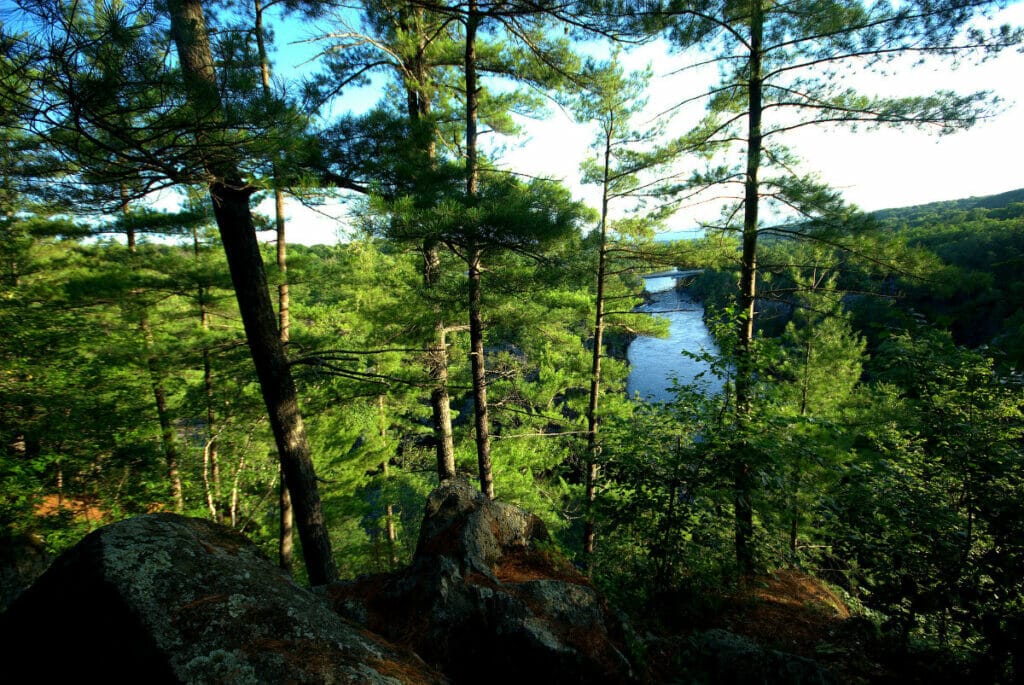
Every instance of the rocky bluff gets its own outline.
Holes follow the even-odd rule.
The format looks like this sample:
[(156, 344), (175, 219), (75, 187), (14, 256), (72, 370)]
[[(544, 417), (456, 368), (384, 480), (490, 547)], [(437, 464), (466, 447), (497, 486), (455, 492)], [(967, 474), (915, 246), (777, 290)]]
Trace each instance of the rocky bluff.
[(488, 500), (465, 482), (446, 482), (430, 495), (413, 563), (402, 572), (371, 576), (310, 591), (296, 585), (243, 536), (208, 521), (165, 514), (141, 516), (98, 529), (63, 555), (0, 617), (0, 643), (9, 655), (8, 666), (47, 681), (65, 677), (78, 681), (236, 683), (386, 683), (499, 682), (619, 683), (633, 680), (621, 624), (585, 578), (547, 548), (547, 533), (539, 518), (516, 507)]

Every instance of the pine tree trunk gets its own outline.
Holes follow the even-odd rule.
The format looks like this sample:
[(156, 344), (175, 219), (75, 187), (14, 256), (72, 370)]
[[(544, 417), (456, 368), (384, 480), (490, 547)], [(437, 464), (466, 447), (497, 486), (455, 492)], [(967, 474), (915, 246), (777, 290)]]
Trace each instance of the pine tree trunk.
[(287, 256), (286, 227), (284, 209), (284, 193), (279, 189), (275, 189), (275, 213), (277, 252), (277, 263), (281, 282), (278, 286), (278, 305), (279, 335), (283, 345), (290, 341), (290, 298), (289, 285), (287, 281)]
[(480, 490), (490, 499), (494, 499), (494, 488), (490, 453), (489, 424), (483, 338), (483, 328), (480, 297), (481, 287), (480, 251), (475, 249), (470, 252), (469, 287), (470, 333), (472, 382), (475, 408), (475, 422)]
[[(222, 498), (219, 459), (218, 442), (216, 432), (216, 415), (214, 403), (212, 360), (209, 348), (204, 346), (202, 353), (204, 371), (203, 376), (207, 418), (207, 446), (205, 450), (204, 478), (209, 468), (208, 498), (214, 521), (219, 519), (219, 513), (222, 509)], [(202, 306), (202, 326), (205, 331), (208, 326), (208, 314), (203, 301)]]
[(249, 213), (248, 194), (217, 182), (211, 188), (215, 211), (247, 337), (261, 387), (291, 498), (311, 585), (323, 584), (336, 579), (337, 575), (322, 511), (317, 482), (290, 368), (278, 334), (276, 318), (270, 298), (261, 256)]
[(594, 549), (596, 534), (595, 516), (596, 484), (599, 474), (598, 462), (600, 451), (600, 447), (597, 440), (599, 424), (598, 412), (601, 380), (601, 366), (604, 325), (604, 296), (607, 262), (607, 226), (609, 203), (610, 175), (613, 125), (608, 125), (605, 130), (605, 150), (603, 174), (599, 256), (596, 289), (590, 395), (587, 415), (588, 419), (588, 435), (585, 489), (586, 511), (583, 546), (587, 565)]
[(789, 546), (793, 564), (796, 564), (796, 555), (798, 547), (799, 503), (800, 474), (798, 468), (793, 468), (792, 481), (791, 504), (789, 513), (790, 517)]
[[(271, 167), (274, 185), (275, 205), (276, 250), (280, 281), (278, 288), (278, 306), (279, 336), (283, 346), (290, 340), (290, 297), (287, 279), (287, 258), (286, 225), (284, 209), (284, 194), (278, 185), (278, 175), (277, 166), (274, 162)], [(291, 574), (294, 564), (293, 543), (294, 513), (284, 471), (280, 470), (279, 501), (279, 567)], [(263, 7), (260, 0), (253, 0), (254, 10), (254, 29), (260, 61), (262, 90), (265, 100), (269, 103), (271, 99), (270, 64), (266, 48), (263, 24)]]
[(167, 470), (176, 513), (182, 513), (184, 509), (183, 487), (179, 467), (179, 457), (172, 424), (171, 423), (164, 389), (157, 379), (159, 371), (154, 358), (149, 358), (148, 364), (152, 382), (152, 388), (161, 431), (161, 438), (164, 449)]
[[(439, 481), (455, 477), (454, 445), (451, 422), (450, 400), (448, 392), (448, 359), (445, 323), (439, 320), (436, 325), (434, 341), (427, 344), (428, 372), (432, 387), (430, 397), (437, 463)], [(405, 31), (415, 31), (418, 38), (416, 55), (405, 64), (406, 71), (414, 76), (412, 84), (407, 85), (407, 112), (410, 122), (417, 128), (415, 134), (424, 136), (422, 152), (425, 165), (432, 171), (435, 165), (435, 133), (432, 126), (429, 136), (418, 129), (428, 120), (432, 109), (431, 99), (425, 88), (429, 77), (429, 68), (426, 62), (427, 37), (422, 33), (423, 8), (414, 8), (415, 16), (406, 20)], [(436, 241), (427, 238), (422, 244), (424, 288), (428, 290), (434, 287), (440, 277), (441, 261)]]
[[(210, 349), (204, 345), (202, 353), (204, 374), (203, 372), (207, 419), (208, 445), (207, 454), (211, 482), (208, 487), (211, 491), (209, 497), (214, 521), (220, 520), (223, 511), (221, 475), (216, 424), (217, 418), (215, 407), (212, 355)], [(200, 304), (201, 326), (204, 331), (209, 330), (209, 314), (205, 289), (200, 288)]]
[[(221, 514), (221, 497), (217, 439), (215, 426), (216, 418), (214, 399), (212, 359), (210, 350), (204, 341), (202, 349), (204, 394), (206, 409), (206, 443), (204, 447), (202, 474), (207, 505), (212, 521), (219, 522)], [(209, 330), (209, 313), (206, 287), (199, 286), (197, 292), (201, 329), (205, 332)], [(198, 261), (200, 254), (200, 243), (197, 229), (193, 226), (193, 256)]]
[[(385, 530), (388, 553), (388, 564), (389, 570), (394, 570), (398, 561), (396, 551), (396, 531), (394, 521), (394, 508), (392, 503), (388, 502), (385, 507)], [(385, 395), (379, 395), (378, 400), (379, 435), (385, 448), (385, 458), (382, 464), (382, 472), (385, 490), (390, 477), (389, 468), (389, 458), (386, 451), (387, 439), (387, 426), (385, 410)], [(383, 495), (387, 498), (387, 491)]]
[[(291, 494), (310, 583), (320, 585), (337, 579), (337, 572), (325, 523), (315, 474), (290, 367), (278, 334), (278, 328), (249, 205), (250, 190), (243, 185), (234, 160), (224, 158), (224, 154), (212, 154), (203, 160), (213, 180), (209, 186), (214, 213), (224, 248), (241, 316), (282, 465)], [(222, 114), (218, 96), (216, 76), (200, 0), (169, 0), (172, 35), (176, 45), (189, 98), (198, 111), (208, 111), (214, 119)]]
[(64, 480), (62, 464), (60, 457), (55, 460), (56, 473), (55, 479), (57, 494), (57, 505), (59, 510), (64, 508)]
[[(481, 307), (481, 284), (482, 250), (474, 244), (467, 250), (470, 326), (471, 361), (480, 490), (489, 498), (494, 499), (494, 491), (490, 452), (489, 425), (486, 386), (486, 371), (483, 341), (483, 325)], [(478, 186), (477, 145), (478, 91), (476, 66), (476, 34), (481, 18), (477, 8), (476, 0), (470, 0), (468, 6), (464, 65), (466, 89), (466, 175), (467, 203), (474, 203)]]
[[(752, 0), (748, 93), (748, 109), (747, 160), (744, 190), (744, 215), (740, 285), (740, 313), (737, 353), (736, 408), (741, 427), (745, 427), (750, 419), (754, 370), (752, 356), (755, 317), (759, 191), (758, 175), (762, 148), (761, 120), (762, 116), (762, 53), (763, 11), (760, 0)], [(736, 449), (734, 479), (735, 540), (736, 557), (740, 570), (750, 574), (754, 569), (752, 492), (753, 480), (745, 443)]]
[(279, 567), (289, 574), (293, 574), (294, 560), (294, 535), (295, 515), (286, 477), (283, 468), (281, 468), (279, 478)]
[(451, 479), (456, 475), (449, 395), (447, 390), (448, 372), (448, 360), (446, 332), (443, 322), (439, 322), (436, 327), (435, 349), (430, 351), (430, 374), (432, 386), (431, 398), (439, 480)]

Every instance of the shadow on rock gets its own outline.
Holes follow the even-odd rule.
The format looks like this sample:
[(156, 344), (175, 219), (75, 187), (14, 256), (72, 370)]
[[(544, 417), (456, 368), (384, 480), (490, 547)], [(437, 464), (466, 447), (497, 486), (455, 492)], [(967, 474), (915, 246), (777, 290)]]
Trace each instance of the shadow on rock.
[(314, 594), (294, 584), (242, 535), (208, 521), (169, 514), (154, 514), (121, 521), (96, 530), (63, 555), (0, 618), (0, 638), (11, 664), (20, 663), (40, 682), (163, 683), (445, 683), (444, 677), (426, 666), (418, 657), (340, 618)]
[(517, 507), (488, 499), (465, 481), (447, 481), (429, 496), (415, 556), (409, 568), (397, 573), (368, 576), (352, 582), (325, 586), (330, 602), (339, 613), (359, 621), (372, 630), (410, 648), (457, 682), (495, 682), (624, 683), (635, 680), (626, 652), (625, 627), (583, 575), (549, 549), (549, 535), (540, 518)]

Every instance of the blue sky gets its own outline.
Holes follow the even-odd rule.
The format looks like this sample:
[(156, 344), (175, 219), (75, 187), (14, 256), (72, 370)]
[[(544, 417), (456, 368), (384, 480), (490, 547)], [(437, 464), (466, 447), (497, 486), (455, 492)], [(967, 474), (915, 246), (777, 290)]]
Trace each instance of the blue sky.
[[(919, 204), (933, 201), (999, 193), (1024, 186), (1024, 53), (1006, 50), (1000, 56), (977, 65), (966, 63), (953, 71), (946, 62), (905, 67), (887, 77), (851, 71), (843, 77), (868, 94), (926, 94), (938, 89), (962, 91), (991, 90), (1004, 99), (1000, 113), (968, 130), (940, 137), (922, 130), (894, 129), (850, 131), (845, 129), (805, 129), (785, 141), (803, 161), (803, 171), (815, 172), (825, 181), (842, 191), (847, 200), (866, 210)], [(594, 130), (574, 123), (568, 114), (554, 107), (547, 120), (525, 122), (527, 133), (520, 141), (484, 140), (483, 144), (508, 146), (501, 165), (524, 173), (562, 178), (580, 198), (597, 207), (597, 189), (578, 185), (579, 163), (588, 153)], [(656, 76), (648, 112), (652, 115), (676, 103), (680, 93), (693, 93), (716, 78), (714, 68), (672, 76), (666, 74), (693, 56), (668, 58), (663, 44), (653, 43), (626, 57), (628, 68), (640, 68), (651, 62)], [(341, 207), (323, 207), (319, 213), (290, 203), (290, 242), (327, 243), (336, 241), (346, 222)], [(298, 42), (302, 37), (281, 31), (276, 57), (278, 71), (307, 70), (314, 43)], [(670, 222), (673, 229), (685, 229), (718, 215), (717, 204), (684, 207)], [(362, 112), (376, 101), (380, 90), (372, 87), (346, 92), (340, 107)], [(1024, 3), (1015, 2), (997, 16), (997, 22), (1024, 25)], [(680, 134), (703, 113), (699, 104), (680, 115), (671, 128)], [(272, 211), (272, 205), (263, 205), (260, 211)]]

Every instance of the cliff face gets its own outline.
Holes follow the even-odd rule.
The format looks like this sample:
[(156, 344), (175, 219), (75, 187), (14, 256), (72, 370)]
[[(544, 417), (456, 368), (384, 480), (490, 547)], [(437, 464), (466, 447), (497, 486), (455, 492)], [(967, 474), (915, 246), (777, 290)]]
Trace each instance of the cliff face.
[(543, 682), (628, 682), (632, 677), (624, 646), (623, 628), (584, 577), (546, 549), (547, 533), (540, 519), (520, 509), (484, 498), (468, 483), (452, 481), (431, 493), (415, 559), (406, 571), (308, 591), (295, 585), (248, 540), (224, 526), (170, 514), (141, 516), (100, 528), (63, 555), (0, 618), (0, 642), (12, 657), (48, 681), (67, 676), (71, 681), (237, 683), (405, 683), (538, 681)]

